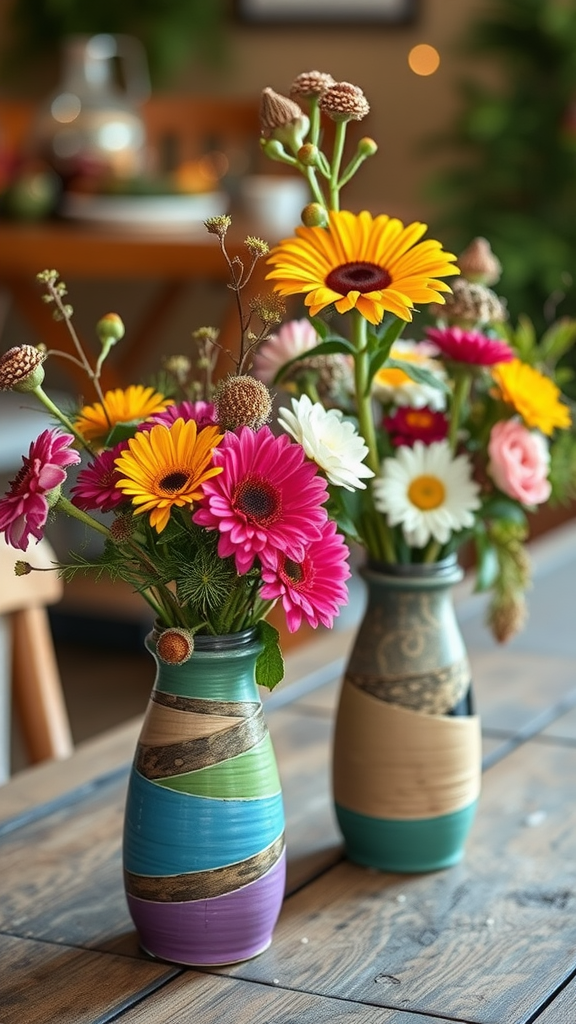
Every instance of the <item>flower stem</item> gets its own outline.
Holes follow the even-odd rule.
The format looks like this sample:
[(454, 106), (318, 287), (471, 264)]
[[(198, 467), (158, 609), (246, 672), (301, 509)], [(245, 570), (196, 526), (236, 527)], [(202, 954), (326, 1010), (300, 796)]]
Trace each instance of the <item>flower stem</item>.
[(330, 197), (329, 202), (331, 210), (339, 211), (339, 178), (345, 142), (347, 125), (346, 121), (336, 122), (334, 146), (331, 166), (330, 189)]
[(57, 509), (74, 518), (105, 536), (109, 538), (111, 534), (107, 526), (92, 517), (76, 506), (65, 496), (61, 495), (56, 505)]
[(95, 454), (88, 444), (82, 434), (77, 431), (69, 419), (61, 411), (43, 390), (40, 384), (33, 389), (33, 393), (49, 412), (56, 417), (81, 445), (85, 449), (91, 454)]
[[(370, 390), (370, 363), (367, 336), (367, 322), (357, 311), (353, 311), (352, 328), (352, 339), (355, 350), (354, 356), (355, 390), (360, 433), (368, 448), (366, 463), (376, 476), (380, 473), (380, 467), (372, 409)], [(382, 515), (376, 510), (373, 503), (372, 490), (368, 487), (366, 495), (368, 510), (368, 520), (374, 528), (374, 550), (372, 554), (381, 561), (395, 562), (395, 552), (389, 530)]]
[(464, 407), (470, 391), (471, 379), (467, 371), (458, 371), (456, 376), (452, 402), (448, 440), (453, 454), (456, 450), (460, 423)]

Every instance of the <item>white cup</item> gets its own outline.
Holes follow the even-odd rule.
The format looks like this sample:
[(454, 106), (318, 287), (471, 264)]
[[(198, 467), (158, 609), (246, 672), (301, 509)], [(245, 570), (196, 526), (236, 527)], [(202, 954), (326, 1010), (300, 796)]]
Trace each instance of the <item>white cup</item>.
[(251, 231), (255, 227), (267, 229), (269, 233), (278, 238), (293, 234), (295, 228), (301, 224), (301, 211), (311, 200), (307, 184), (303, 178), (275, 175), (248, 175), (240, 181), (240, 198), (243, 212), (249, 222)]

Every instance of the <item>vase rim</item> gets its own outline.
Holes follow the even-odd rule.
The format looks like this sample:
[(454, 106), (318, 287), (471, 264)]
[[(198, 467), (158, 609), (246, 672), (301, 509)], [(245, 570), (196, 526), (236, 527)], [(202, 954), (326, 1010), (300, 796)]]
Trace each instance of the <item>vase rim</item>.
[(453, 583), (458, 581), (463, 577), (464, 573), (458, 562), (456, 552), (439, 561), (428, 563), (387, 563), (369, 560), (361, 571), (364, 576), (383, 576), (395, 578), (399, 581), (403, 579), (416, 581), (445, 582)]
[[(253, 626), (244, 630), (227, 634), (207, 634), (195, 633), (194, 638), (194, 652), (208, 652), (234, 650), (246, 647), (254, 642), (257, 638), (257, 627)], [(172, 628), (161, 625), (157, 619), (154, 624), (154, 628), (149, 637), (154, 648), (158, 637), (165, 629)]]

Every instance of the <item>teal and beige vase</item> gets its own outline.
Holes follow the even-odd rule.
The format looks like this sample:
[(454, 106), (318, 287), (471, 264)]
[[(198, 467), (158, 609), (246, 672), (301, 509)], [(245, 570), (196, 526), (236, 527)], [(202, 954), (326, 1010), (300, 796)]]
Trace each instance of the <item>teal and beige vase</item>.
[(348, 857), (357, 863), (396, 872), (423, 872), (447, 867), (461, 860), (480, 794), (481, 764), (480, 721), (473, 708), (469, 662), (454, 611), (452, 587), (463, 575), (454, 557), (432, 565), (371, 565), (362, 572), (368, 589), (367, 605), (348, 663), (339, 700), (333, 750), (333, 788), (336, 814)]
[(178, 963), (202, 966), (232, 963), (251, 958), (269, 946), (282, 903), (285, 885), (284, 809), (276, 761), (255, 680), (255, 661), (261, 648), (252, 630), (224, 637), (196, 637), (194, 652), (188, 661), (174, 666), (159, 660), (153, 633), (146, 642), (157, 663), (157, 673), (131, 771), (125, 814), (123, 856), (126, 899), (142, 948), (156, 957)]

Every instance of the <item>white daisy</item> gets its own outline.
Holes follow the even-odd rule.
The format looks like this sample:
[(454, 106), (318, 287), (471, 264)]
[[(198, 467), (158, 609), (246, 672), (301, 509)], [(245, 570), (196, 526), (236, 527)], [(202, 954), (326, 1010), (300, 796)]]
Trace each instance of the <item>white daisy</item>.
[(298, 356), (305, 354), (320, 343), (320, 339), (310, 322), (305, 319), (288, 321), (275, 333), (268, 336), (255, 351), (252, 370), (254, 376), (268, 385), (272, 384), (279, 370), (288, 362)]
[(373, 483), (375, 507), (386, 514), (389, 526), (401, 525), (406, 541), (411, 547), (423, 548), (431, 538), (442, 544), (447, 543), (452, 533), (474, 524), (473, 511), (480, 507), (479, 486), (472, 478), (472, 468), (466, 455), (453, 456), (448, 442), (443, 440), (426, 446), (422, 441), (416, 441), (413, 447), (401, 446), (394, 457), (383, 459), (381, 475)]
[[(427, 407), (435, 411), (444, 411), (446, 404), (446, 392), (439, 386), (420, 383), (414, 380), (402, 369), (384, 366), (379, 369), (373, 379), (372, 388), (374, 396), (384, 404), (391, 404), (416, 408)], [(440, 363), (432, 357), (439, 351), (429, 343), (399, 340), (392, 346), (390, 357), (396, 360), (405, 362), (429, 371), (439, 382), (446, 381), (446, 374)]]
[(343, 487), (348, 490), (365, 489), (366, 485), (360, 479), (374, 476), (373, 472), (362, 462), (368, 453), (368, 448), (353, 423), (344, 420), (341, 410), (331, 409), (327, 410), (319, 403), (312, 403), (308, 396), (304, 395), (297, 399), (291, 399), (292, 411), (283, 407), (278, 414), (279, 423), (304, 449), (308, 457), (324, 471), (330, 483)]

